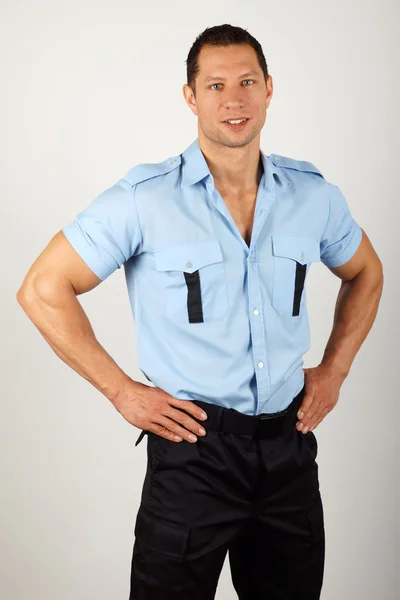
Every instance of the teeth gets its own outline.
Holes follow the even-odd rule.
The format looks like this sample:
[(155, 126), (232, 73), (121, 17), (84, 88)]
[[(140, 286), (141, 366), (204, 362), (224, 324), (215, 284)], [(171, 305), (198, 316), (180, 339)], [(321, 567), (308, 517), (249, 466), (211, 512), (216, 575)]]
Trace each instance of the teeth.
[(247, 119), (240, 119), (242, 120), (238, 119), (240, 120), (228, 120), (227, 122), (231, 123), (232, 124), (238, 124), (243, 122)]

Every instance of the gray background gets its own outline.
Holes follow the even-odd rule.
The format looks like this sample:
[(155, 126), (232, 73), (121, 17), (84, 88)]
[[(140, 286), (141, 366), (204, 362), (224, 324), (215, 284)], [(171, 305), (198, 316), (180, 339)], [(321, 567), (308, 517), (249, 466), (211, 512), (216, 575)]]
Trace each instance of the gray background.
[[(399, 196), (398, 190), (399, 126), (398, 44), (399, 4), (388, 0), (252, 2), (231, 2), (226, 6), (207, 0), (197, 3), (180, 1), (143, 3), (98, 0), (14, 2), (0, 3), (1, 121), (1, 254), (2, 258), (1, 363), (1, 518), (0, 597), (9, 600), (127, 600), (133, 532), (146, 465), (146, 441), (134, 448), (139, 430), (126, 422), (107, 399), (57, 357), (16, 302), (15, 295), (29, 267), (54, 234), (100, 193), (138, 163), (161, 161), (184, 150), (197, 135), (197, 121), (185, 103), (182, 92), (187, 51), (204, 27), (228, 23), (246, 28), (261, 42), (274, 83), (274, 94), (260, 142), (264, 151), (312, 161), (345, 194), (355, 218), (367, 232), (384, 265), (385, 286), (377, 319), (342, 388), (339, 403), (315, 430), (319, 445), (320, 486), (324, 504), (327, 539), (323, 600), (393, 600), (399, 596), (398, 395), (399, 288), (398, 265)], [(79, 297), (101, 343), (130, 377), (148, 383), (137, 367), (135, 331), (122, 268), (95, 290)], [(331, 329), (334, 305), (340, 282), (319, 262), (310, 271), (307, 293), (312, 341), (304, 366), (314, 366), (319, 363)], [(236, 598), (226, 560), (216, 596), (219, 600)]]

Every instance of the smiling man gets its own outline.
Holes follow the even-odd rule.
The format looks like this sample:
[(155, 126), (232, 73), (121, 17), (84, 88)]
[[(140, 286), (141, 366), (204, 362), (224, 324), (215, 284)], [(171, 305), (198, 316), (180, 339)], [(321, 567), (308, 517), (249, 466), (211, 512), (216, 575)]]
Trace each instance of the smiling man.
[[(206, 29), (195, 41), (187, 58), (187, 82), (183, 88), (184, 98), (197, 120), (198, 137), (180, 154), (159, 163), (137, 165), (96, 198), (61, 231), (57, 233), (31, 267), (16, 297), (58, 356), (105, 395), (128, 422), (142, 430), (136, 446), (147, 433), (147, 467), (136, 524), (132, 561), (130, 600), (213, 600), (227, 551), (234, 585), (240, 600), (318, 600), (322, 588), (325, 554), (324, 516), (318, 478), (316, 427), (337, 404), (342, 383), (375, 318), (384, 283), (382, 265), (365, 232), (354, 220), (342, 192), (311, 162), (265, 153), (260, 149), (260, 136), (274, 89), (261, 46), (246, 30), (226, 24)], [(76, 296), (96, 287), (123, 264), (137, 333), (139, 367), (153, 387), (133, 380), (118, 366), (99, 343)], [(305, 287), (311, 263), (320, 261), (342, 280), (335, 309), (333, 328), (320, 364), (308, 370), (301, 367), (310, 343)]]

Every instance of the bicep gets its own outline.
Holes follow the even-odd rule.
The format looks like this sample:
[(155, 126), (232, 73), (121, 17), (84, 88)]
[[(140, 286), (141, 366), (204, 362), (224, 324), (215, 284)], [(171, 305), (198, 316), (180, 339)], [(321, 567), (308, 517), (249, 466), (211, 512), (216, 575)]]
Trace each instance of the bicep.
[(351, 258), (342, 265), (335, 267), (328, 267), (331, 272), (336, 276), (345, 281), (351, 280), (363, 270), (367, 266), (371, 268), (375, 266), (378, 271), (381, 267), (381, 262), (365, 231), (362, 228), (362, 235), (360, 243), (357, 249)]
[(26, 276), (20, 289), (21, 294), (31, 286), (40, 286), (43, 281), (45, 286), (50, 282), (51, 285), (64, 286), (72, 286), (76, 295), (82, 294), (91, 290), (98, 286), (102, 281), (88, 266), (72, 246), (62, 231), (58, 231), (54, 236), (31, 266)]

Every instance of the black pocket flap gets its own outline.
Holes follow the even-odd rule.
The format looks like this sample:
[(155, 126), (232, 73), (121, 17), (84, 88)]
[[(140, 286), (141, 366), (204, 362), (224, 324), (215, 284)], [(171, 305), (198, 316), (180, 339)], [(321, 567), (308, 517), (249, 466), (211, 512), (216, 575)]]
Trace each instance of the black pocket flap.
[(135, 525), (134, 534), (140, 541), (160, 552), (175, 557), (183, 557), (186, 551), (189, 535), (189, 529), (176, 525), (147, 514), (141, 505), (138, 512)]

